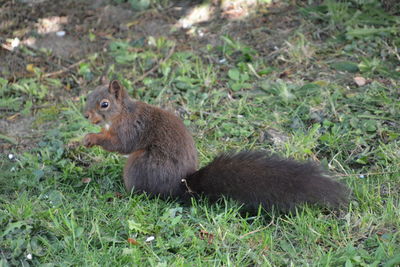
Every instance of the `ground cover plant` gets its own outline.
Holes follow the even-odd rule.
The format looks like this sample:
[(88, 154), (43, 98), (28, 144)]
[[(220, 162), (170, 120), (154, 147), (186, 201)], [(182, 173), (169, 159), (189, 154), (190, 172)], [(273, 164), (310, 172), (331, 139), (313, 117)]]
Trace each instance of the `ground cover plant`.
[[(398, 266), (400, 262), (400, 143), (400, 5), (394, 1), (356, 0), (352, 1), (214, 1), (196, 2), (152, 1), (0, 1), (0, 113), (0, 266), (133, 265), (158, 266)], [(271, 213), (248, 217), (240, 213), (240, 207), (228, 199), (215, 204), (195, 200), (189, 208), (174, 200), (150, 199), (144, 195), (126, 195), (120, 179), (125, 158), (98, 148), (86, 149), (79, 144), (84, 134), (99, 129), (85, 120), (80, 112), (87, 93), (102, 77), (119, 78), (132, 97), (176, 112), (194, 134), (202, 166), (220, 152), (234, 150), (269, 150), (286, 157), (317, 161), (354, 191), (348, 210), (330, 212), (314, 207), (304, 207), (289, 215)]]

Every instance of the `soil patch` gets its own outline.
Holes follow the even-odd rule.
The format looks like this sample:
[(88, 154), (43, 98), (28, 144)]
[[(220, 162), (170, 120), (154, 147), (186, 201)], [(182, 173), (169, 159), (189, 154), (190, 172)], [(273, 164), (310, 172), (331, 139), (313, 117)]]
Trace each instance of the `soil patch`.
[[(86, 81), (77, 80), (79, 63), (92, 53), (96, 53), (102, 57), (103, 62), (95, 75), (101, 76), (102, 69), (114, 60), (106, 55), (110, 42), (120, 39), (131, 41), (147, 38), (164, 36), (176, 42), (176, 51), (192, 50), (202, 56), (206, 44), (215, 46), (223, 43), (221, 36), (229, 36), (233, 39), (257, 49), (259, 54), (270, 61), (277, 55), (276, 51), (280, 49), (289, 35), (300, 25), (290, 7), (279, 2), (265, 9), (251, 9), (256, 1), (237, 1), (233, 4), (226, 4), (230, 1), (213, 1), (208, 5), (200, 4), (201, 1), (176, 1), (166, 8), (155, 7), (141, 12), (133, 10), (127, 3), (121, 4), (105, 0), (80, 1), (76, 0), (59, 1), (41, 0), (26, 0), (22, 1), (6, 1), (0, 9), (0, 43), (0, 60), (7, 63), (0, 65), (0, 76), (12, 81), (24, 78), (34, 77), (32, 66), (40, 69), (44, 76), (59, 78), (62, 84), (56, 91), (52, 91), (46, 98), (52, 103), (68, 96), (72, 97), (87, 86)], [(13, 114), (2, 114), (0, 124), (0, 134), (13, 136), (22, 147), (26, 146), (24, 142), (32, 136), (32, 117), (16, 116), (12, 122), (5, 120)]]

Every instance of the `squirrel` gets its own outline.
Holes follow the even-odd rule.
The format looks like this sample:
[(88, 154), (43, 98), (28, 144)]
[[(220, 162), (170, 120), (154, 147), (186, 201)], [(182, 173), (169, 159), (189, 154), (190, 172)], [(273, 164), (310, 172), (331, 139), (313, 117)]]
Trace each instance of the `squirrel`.
[(287, 212), (302, 204), (315, 204), (326, 207), (336, 209), (346, 204), (351, 191), (344, 185), (327, 176), (315, 163), (297, 161), (283, 158), (258, 151), (244, 151), (236, 153), (226, 153), (218, 156), (208, 165), (198, 170), (198, 160), (196, 147), (192, 136), (181, 120), (173, 114), (165, 110), (143, 102), (131, 99), (126, 91), (118, 81), (114, 80), (107, 85), (103, 85), (98, 87), (88, 95), (83, 115), (94, 124), (105, 124), (99, 133), (88, 133), (83, 140), (83, 145), (87, 147), (99, 146), (108, 151), (129, 155), (123, 171), (123, 179), (126, 190), (148, 194), (165, 198), (171, 197), (181, 199), (203, 195), (215, 202), (223, 196), (236, 200), (249, 210), (257, 210), (260, 204), (265, 210), (276, 209)]

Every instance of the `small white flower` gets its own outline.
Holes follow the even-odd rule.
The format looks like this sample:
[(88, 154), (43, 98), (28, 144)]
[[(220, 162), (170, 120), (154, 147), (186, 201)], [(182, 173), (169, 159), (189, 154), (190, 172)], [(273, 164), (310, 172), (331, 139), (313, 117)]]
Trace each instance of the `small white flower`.
[(10, 153), (9, 155), (8, 153), (8, 157), (10, 161), (11, 160), (14, 159), (14, 155)]
[(11, 43), (11, 47), (14, 48), (18, 47), (20, 43), (20, 42), (19, 38), (16, 38), (12, 40)]
[(32, 254), (28, 253), (30, 254), (27, 254), (26, 258), (29, 260), (32, 260)]
[(149, 236), (146, 240), (146, 242), (150, 242), (154, 240), (156, 238), (153, 236)]

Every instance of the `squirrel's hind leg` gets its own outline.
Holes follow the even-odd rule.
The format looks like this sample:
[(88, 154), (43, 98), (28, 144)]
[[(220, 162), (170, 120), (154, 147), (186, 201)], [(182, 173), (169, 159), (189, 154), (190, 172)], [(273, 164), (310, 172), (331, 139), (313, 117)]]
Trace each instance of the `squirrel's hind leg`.
[(148, 150), (137, 150), (130, 155), (125, 165), (123, 178), (125, 187), (128, 192), (134, 191), (140, 193), (146, 193), (152, 196), (159, 196), (163, 198), (174, 197), (179, 197), (183, 195), (184, 191), (181, 185), (181, 180), (183, 175), (180, 175), (181, 171), (171, 160), (157, 157), (156, 159)]

